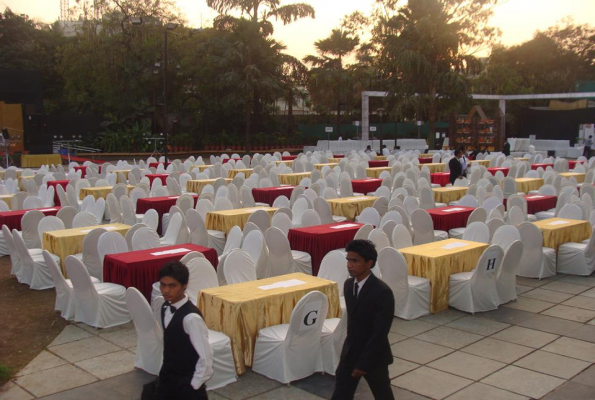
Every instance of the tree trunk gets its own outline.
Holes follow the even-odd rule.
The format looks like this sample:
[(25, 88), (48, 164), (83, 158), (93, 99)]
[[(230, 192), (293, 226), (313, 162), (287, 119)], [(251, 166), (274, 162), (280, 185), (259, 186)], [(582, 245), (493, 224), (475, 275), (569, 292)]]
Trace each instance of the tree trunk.
[(288, 108), (287, 121), (287, 133), (290, 134), (293, 132), (293, 91), (290, 87), (287, 99)]
[(245, 122), (246, 120), (245, 132), (245, 136), (246, 152), (249, 154), (251, 150), (250, 136), (251, 122), (251, 111), (249, 106), (247, 106), (246, 109)]
[(431, 104), (428, 111), (429, 133), (428, 140), (435, 137), (436, 129), (436, 124), (437, 110), (438, 106), (436, 96), (436, 87), (431, 87), (429, 92), (431, 97)]
[(341, 106), (340, 99), (337, 103), (337, 139), (341, 134), (341, 116), (340, 114), (341, 110)]

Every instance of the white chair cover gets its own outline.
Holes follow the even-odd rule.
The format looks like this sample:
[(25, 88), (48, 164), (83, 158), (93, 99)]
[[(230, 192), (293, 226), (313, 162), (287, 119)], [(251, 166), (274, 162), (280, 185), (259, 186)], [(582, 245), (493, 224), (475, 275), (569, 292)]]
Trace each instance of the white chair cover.
[(96, 278), (99, 282), (103, 282), (103, 259), (99, 257), (98, 246), (99, 237), (108, 231), (102, 228), (95, 228), (88, 233), (83, 240), (82, 260), (88, 271), (91, 277)]
[(104, 259), (105, 255), (110, 254), (114, 254), (128, 252), (128, 246), (124, 237), (118, 232), (108, 231), (100, 236), (98, 242), (98, 252), (101, 264), (103, 264)]
[(135, 287), (131, 287), (126, 290), (126, 304), (136, 330), (137, 338), (135, 367), (139, 368), (153, 375), (158, 375), (162, 365), (163, 357), (163, 341), (162, 330), (153, 313), (153, 311), (144, 296)]
[(515, 240), (508, 248), (505, 252), (501, 267), (497, 276), (497, 288), (499, 299), (499, 303), (503, 304), (517, 299), (516, 284), (516, 273), (518, 264), (523, 253), (523, 243), (519, 240)]
[(37, 249), (41, 248), (41, 237), (39, 231), (39, 224), (41, 220), (45, 217), (44, 213), (38, 210), (30, 210), (25, 213), (21, 219), (22, 237), (28, 249)]
[(482, 222), (476, 221), (468, 225), (463, 234), (462, 239), (463, 240), (473, 241), (478, 242), (488, 243), (490, 240), (489, 228), (486, 224)]
[[(39, 290), (49, 289), (54, 287), (53, 279), (51, 274), (45, 263), (43, 256), (40, 249), (33, 250), (33, 253), (26, 248), (24, 241), (16, 229), (12, 233), (13, 244), (20, 260), (20, 272), (21, 282), (30, 285), (30, 289)], [(59, 263), (59, 259), (57, 256), (53, 256), (55, 260)]]
[(240, 249), (235, 249), (227, 256), (226, 263), (226, 267), (224, 273), (227, 284), (232, 284), (250, 281), (254, 281), (257, 279), (256, 274), (256, 268), (252, 259), (248, 253)]
[(412, 238), (410, 233), (408, 229), (402, 224), (398, 224), (393, 230), (392, 237), (392, 246), (396, 249), (400, 249), (413, 246)]
[(132, 249), (133, 251), (149, 249), (161, 247), (161, 243), (158, 234), (152, 229), (148, 227), (141, 227), (133, 234), (132, 239)]
[(518, 226), (520, 238), (524, 246), (523, 255), (518, 265), (517, 275), (525, 277), (542, 279), (547, 277), (556, 275), (556, 254), (554, 249), (543, 247), (543, 238), (542, 233), (537, 226), (531, 223), (526, 222)]
[(78, 228), (83, 227), (94, 226), (98, 225), (98, 222), (94, 214), (88, 211), (81, 211), (74, 217), (73, 222), (73, 228)]
[(191, 301), (196, 305), (201, 290), (218, 286), (218, 280), (216, 271), (212, 264), (205, 258), (197, 257), (189, 261), (186, 265), (190, 273), (189, 281), (187, 286), (186, 293)]
[(521, 237), (519, 231), (515, 226), (506, 225), (498, 228), (495, 232), (492, 238), (491, 243), (500, 246), (506, 254), (511, 244), (516, 241), (520, 241)]
[(587, 243), (574, 243), (570, 242), (562, 244), (558, 249), (557, 260), (557, 269), (558, 273), (586, 276), (591, 275), (595, 270), (595, 234), (593, 233)]
[(226, 284), (224, 272), (226, 259), (230, 252), (235, 249), (240, 248), (242, 244), (243, 234), (238, 225), (233, 226), (228, 235), (227, 240), (223, 249), (222, 248), (222, 253), (219, 257), (219, 263), (217, 269), (217, 274), (220, 287), (221, 286)]

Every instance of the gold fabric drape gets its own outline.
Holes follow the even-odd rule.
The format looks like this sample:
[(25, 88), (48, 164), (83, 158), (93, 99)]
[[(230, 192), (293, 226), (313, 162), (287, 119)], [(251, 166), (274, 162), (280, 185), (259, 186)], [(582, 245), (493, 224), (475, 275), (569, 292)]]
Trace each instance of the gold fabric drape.
[(206, 218), (206, 226), (208, 230), (224, 231), (227, 235), (232, 227), (236, 225), (243, 229), (249, 218), (252, 213), (258, 210), (263, 210), (267, 212), (271, 218), (278, 208), (268, 207), (252, 207), (248, 208), (242, 208), (229, 210), (208, 212)]
[(326, 200), (331, 207), (332, 215), (343, 216), (349, 220), (354, 221), (356, 216), (357, 216), (367, 207), (372, 207), (377, 197), (369, 196), (356, 196), (352, 197), (340, 198)]
[(424, 164), (418, 164), (418, 167), (420, 170), (425, 166), (429, 167), (430, 173), (444, 172), (445, 168), (445, 163), (428, 163)]
[(467, 192), (468, 188), (466, 187), (449, 186), (449, 187), (432, 188), (434, 195), (435, 202), (440, 203), (445, 203), (447, 204), (452, 201), (457, 201), (464, 196)]
[(62, 164), (62, 157), (58, 154), (38, 154), (34, 155), (28, 154), (21, 154), (21, 167), (24, 168), (35, 167), (39, 167), (43, 165), (49, 165), (51, 164), (58, 165)]
[[(336, 282), (331, 281), (299, 273), (295, 273), (276, 277), (206, 289), (199, 292), (198, 307), (203, 314), (206, 325), (210, 329), (224, 333), (230, 337), (236, 370), (238, 374), (244, 373), (247, 367), (252, 365), (255, 342), (259, 331), (264, 328), (275, 325), (289, 323), (292, 311), (299, 300), (308, 293), (316, 290), (325, 294), (329, 301), (329, 308), (327, 318), (335, 318), (341, 316), (338, 287)], [(260, 287), (292, 279), (296, 279), (306, 283), (295, 286), (265, 290)]]
[(585, 179), (586, 175), (585, 173), (571, 172), (566, 172), (558, 174), (566, 178), (574, 177), (576, 179), (577, 183), (583, 183)]
[(374, 178), (379, 178), (381, 173), (384, 171), (388, 171), (390, 174), (392, 170), (392, 167), (374, 167), (372, 168), (366, 168), (366, 173), (367, 177)]
[(284, 160), (280, 161), (275, 161), (275, 162), (277, 166), (282, 165), (282, 164), (287, 166), (291, 168), (293, 165), (293, 160)]
[(331, 169), (339, 164), (337, 163), (339, 162), (330, 162), (330, 159), (328, 163), (326, 163), (314, 164), (314, 168), (320, 170), (325, 166), (329, 166)]
[(294, 173), (282, 174), (278, 174), (279, 183), (282, 185), (286, 185), (297, 186), (303, 178), (310, 178), (311, 176), (311, 172), (304, 172), (300, 173)]
[[(533, 190), (537, 190), (544, 184), (544, 180), (541, 178), (516, 178), (515, 180), (517, 184), (517, 192), (527, 193), (526, 194)], [(501, 184), (502, 186), (503, 182), (502, 180)]]
[(374, 160), (386, 160), (387, 158), (387, 156), (380, 155), (378, 156), (374, 156)]
[[(407, 261), (408, 270), (408, 274), (429, 279), (431, 284), (430, 312), (435, 313), (448, 308), (449, 300), (449, 283), (450, 275), (457, 273), (470, 271), (474, 269), (480, 256), (489, 244), (453, 239), (446, 240), (415, 246), (404, 248), (400, 250)], [(458, 242), (465, 243), (465, 247), (459, 247), (451, 249), (444, 249), (445, 246)]]
[(484, 166), (489, 167), (490, 161), (488, 160), (471, 160), (473, 161), (469, 161), (470, 166), (475, 164)]
[(588, 221), (574, 220), (559, 218), (550, 218), (534, 222), (533, 223), (541, 230), (543, 237), (543, 246), (546, 247), (552, 248), (557, 252), (559, 246), (564, 243), (573, 242), (580, 243), (584, 240), (590, 238), (592, 231), (591, 225)]
[(190, 169), (190, 170), (197, 169), (201, 172), (202, 172), (207, 169), (211, 167), (213, 167), (213, 165), (193, 165)]
[(12, 210), (11, 206), (12, 199), (14, 196), (14, 194), (8, 194), (4, 195), (0, 195), (0, 200), (4, 201), (8, 206), (10, 210), (11, 208)]
[[(96, 200), (100, 198), (106, 199), (107, 195), (112, 192), (112, 186), (106, 186), (102, 187), (95, 187), (81, 188), (79, 194), (79, 199), (82, 200), (88, 195), (93, 195)], [(136, 187), (132, 185), (127, 185), (127, 193), (128, 193)]]
[[(209, 184), (213, 186), (216, 180), (217, 179), (206, 179), (202, 180), (191, 180), (187, 181), (186, 190), (187, 192), (198, 193), (198, 194), (202, 193), (202, 189), (207, 185)], [(225, 178), (226, 184), (229, 185), (229, 183), (233, 180), (229, 178)]]
[(231, 179), (235, 178), (236, 175), (241, 172), (244, 173), (245, 178), (247, 178), (253, 173), (253, 169), (233, 169), (228, 171), (228, 178), (232, 178)]

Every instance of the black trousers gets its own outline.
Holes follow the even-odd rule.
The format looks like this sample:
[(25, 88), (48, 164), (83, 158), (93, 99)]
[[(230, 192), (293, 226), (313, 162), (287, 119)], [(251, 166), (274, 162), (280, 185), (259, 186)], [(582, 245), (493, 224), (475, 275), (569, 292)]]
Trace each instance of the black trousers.
[(208, 400), (208, 396), (206, 390), (206, 385), (203, 384), (198, 390), (194, 390), (186, 378), (183, 379), (173, 376), (167, 377), (160, 377), (159, 385), (157, 391), (157, 398), (160, 400)]
[(592, 157), (591, 156), (591, 147), (589, 146), (584, 146), (584, 151), (583, 156), (587, 157), (588, 158)]
[[(349, 400), (354, 398), (354, 395), (361, 378), (353, 378), (351, 375), (355, 366), (340, 362), (336, 372), (336, 383), (334, 392), (332, 396), (331, 400)], [(388, 370), (388, 366), (386, 365), (367, 372), (364, 376), (370, 388), (375, 399), (382, 400), (394, 400), (394, 396), (392, 392)]]

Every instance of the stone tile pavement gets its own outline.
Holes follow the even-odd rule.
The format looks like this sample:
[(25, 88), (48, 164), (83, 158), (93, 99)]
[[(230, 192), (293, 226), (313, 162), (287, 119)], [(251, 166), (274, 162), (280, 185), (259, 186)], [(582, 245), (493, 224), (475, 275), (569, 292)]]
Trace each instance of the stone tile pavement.
[[(394, 320), (390, 336), (395, 363), (389, 368), (396, 399), (404, 400), (435, 399), (462, 400), (521, 400), (525, 399), (570, 400), (595, 399), (595, 278), (558, 275), (541, 281), (523, 278), (517, 278), (518, 301), (507, 304), (494, 311), (472, 315), (451, 309), (412, 321)], [(0, 400), (25, 399), (138, 399), (144, 384), (154, 378), (150, 375), (134, 368), (136, 336), (132, 323), (99, 331), (82, 324), (71, 324), (36, 358), (0, 391)], [(249, 371), (235, 383), (209, 393), (209, 399), (286, 399), (330, 399), (335, 379), (329, 375), (317, 374), (287, 386)], [(374, 398), (363, 380), (358, 390), (357, 399)]]

